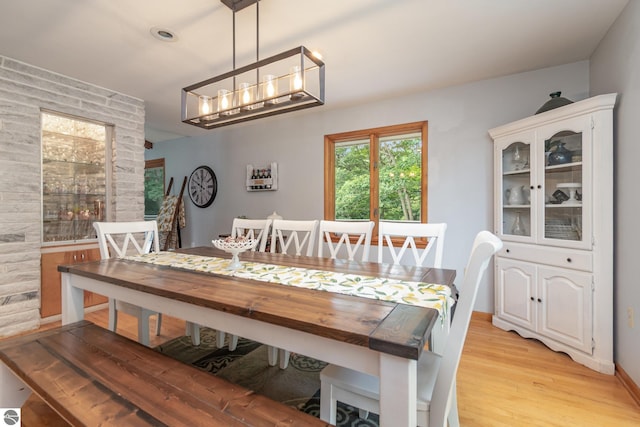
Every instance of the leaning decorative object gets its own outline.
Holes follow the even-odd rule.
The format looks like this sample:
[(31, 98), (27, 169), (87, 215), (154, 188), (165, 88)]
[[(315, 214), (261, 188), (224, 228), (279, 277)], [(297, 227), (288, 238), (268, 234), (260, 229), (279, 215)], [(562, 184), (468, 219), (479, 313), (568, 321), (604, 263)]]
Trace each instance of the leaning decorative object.
[(573, 103), (573, 101), (566, 99), (568, 98), (561, 97), (561, 93), (559, 90), (558, 92), (554, 92), (549, 95), (551, 98), (537, 110), (535, 114), (538, 114)]
[(240, 267), (239, 254), (242, 252), (253, 249), (259, 241), (258, 239), (250, 239), (243, 237), (232, 238), (231, 236), (223, 239), (218, 239), (212, 240), (212, 244), (217, 248), (232, 254), (231, 262), (228, 267), (228, 269), (236, 269)]

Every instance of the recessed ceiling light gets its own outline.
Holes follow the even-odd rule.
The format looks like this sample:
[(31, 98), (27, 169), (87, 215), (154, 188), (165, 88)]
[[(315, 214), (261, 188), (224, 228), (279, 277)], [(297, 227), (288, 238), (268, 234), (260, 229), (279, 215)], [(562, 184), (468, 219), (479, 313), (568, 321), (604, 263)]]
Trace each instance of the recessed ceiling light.
[(150, 33), (156, 38), (163, 41), (170, 42), (174, 42), (178, 40), (178, 38), (175, 32), (166, 28), (154, 27), (150, 29)]

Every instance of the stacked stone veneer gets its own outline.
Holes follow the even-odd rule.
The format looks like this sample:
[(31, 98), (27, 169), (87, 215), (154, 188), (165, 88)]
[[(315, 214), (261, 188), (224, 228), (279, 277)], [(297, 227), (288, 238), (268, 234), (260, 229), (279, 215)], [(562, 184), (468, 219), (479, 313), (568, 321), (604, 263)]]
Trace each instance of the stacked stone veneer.
[(124, 221), (142, 220), (144, 213), (144, 104), (142, 100), (26, 64), (0, 55), (0, 337), (36, 328), (40, 325), (40, 314), (41, 202), (41, 110), (46, 109), (111, 124), (115, 126), (115, 140), (113, 144), (110, 220)]

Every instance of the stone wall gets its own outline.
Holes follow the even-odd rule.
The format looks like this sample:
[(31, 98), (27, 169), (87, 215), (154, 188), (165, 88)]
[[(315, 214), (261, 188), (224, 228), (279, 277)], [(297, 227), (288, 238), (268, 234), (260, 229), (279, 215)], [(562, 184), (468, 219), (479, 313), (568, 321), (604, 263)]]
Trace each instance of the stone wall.
[(112, 159), (112, 201), (109, 219), (119, 221), (142, 220), (144, 212), (144, 101), (20, 62), (0, 55), (0, 337), (39, 327), (40, 321), (41, 179), (41, 142), (40, 119), (41, 109), (73, 115), (114, 125), (115, 131)]

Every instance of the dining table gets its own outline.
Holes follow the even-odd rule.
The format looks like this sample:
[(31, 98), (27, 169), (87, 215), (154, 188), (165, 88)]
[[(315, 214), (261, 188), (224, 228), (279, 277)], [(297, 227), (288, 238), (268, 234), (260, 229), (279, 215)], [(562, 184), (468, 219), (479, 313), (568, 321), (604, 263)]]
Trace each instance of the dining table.
[(432, 332), (436, 347), (442, 347), (447, 336), (456, 270), (257, 252), (240, 253), (241, 268), (229, 269), (231, 255), (214, 247), (193, 247), (179, 250), (59, 266), (62, 277), (62, 324), (70, 324), (84, 318), (83, 291), (89, 291), (262, 343), (380, 377), (380, 426), (416, 426), (417, 362)]

